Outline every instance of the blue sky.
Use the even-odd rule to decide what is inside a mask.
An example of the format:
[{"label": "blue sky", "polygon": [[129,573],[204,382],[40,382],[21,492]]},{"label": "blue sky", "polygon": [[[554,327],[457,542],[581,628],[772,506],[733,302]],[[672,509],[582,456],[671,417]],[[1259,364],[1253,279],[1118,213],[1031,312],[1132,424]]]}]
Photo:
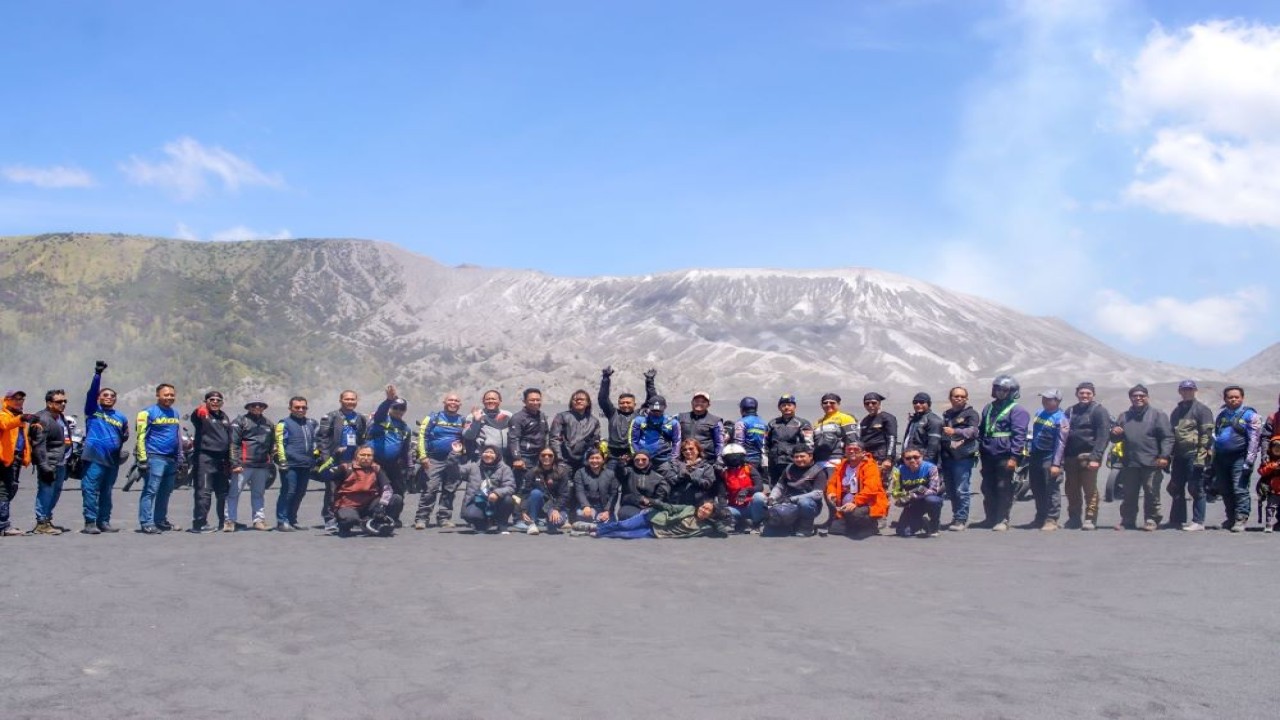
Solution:
[{"label": "blue sky", "polygon": [[244,2],[49,2],[9,4],[1,15],[0,235],[70,230],[136,233],[207,240],[259,237],[362,237],[391,241],[449,264],[474,263],[576,275],[645,273],[691,267],[878,267],[995,299],[1028,312],[1057,315],[1126,351],[1173,362],[1226,369],[1277,340],[1280,300],[1264,272],[1280,245],[1280,7],[1271,2],[1094,0],[815,2]]}]

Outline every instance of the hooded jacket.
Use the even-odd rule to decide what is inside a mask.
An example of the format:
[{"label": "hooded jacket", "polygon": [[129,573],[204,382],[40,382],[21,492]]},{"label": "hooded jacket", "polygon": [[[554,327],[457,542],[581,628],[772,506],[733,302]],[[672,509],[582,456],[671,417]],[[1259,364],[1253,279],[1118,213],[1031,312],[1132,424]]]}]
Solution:
[{"label": "hooded jacket", "polygon": [[621,489],[621,505],[636,508],[645,507],[642,501],[646,499],[653,501],[664,501],[669,498],[674,477],[669,465],[656,466],[651,463],[644,471],[630,465],[622,467],[619,472]]},{"label": "hooded jacket", "polygon": [[792,502],[805,498],[817,500],[821,498],[827,486],[828,468],[816,462],[808,468],[799,468],[794,463],[788,466],[772,489],[769,497],[775,501],[787,500]]},{"label": "hooded jacket", "polygon": [[499,448],[505,461],[509,463],[515,459],[508,455],[508,435],[512,414],[500,408],[493,411],[482,410],[479,419],[468,419],[463,429],[463,441],[469,456],[472,460],[478,459],[480,452],[484,447],[491,446]]},{"label": "hooded jacket", "polygon": [[496,493],[500,498],[514,496],[516,489],[515,479],[511,468],[499,459],[491,464],[486,464],[482,461],[464,462],[464,456],[459,453],[451,453],[448,459],[449,464],[458,467],[459,477],[465,485],[465,502],[470,502],[475,496]]},{"label": "hooded jacket", "polygon": [[879,465],[871,455],[865,454],[860,462],[855,464],[850,458],[842,459],[829,476],[825,491],[826,497],[835,508],[835,518],[842,518],[843,514],[837,509],[851,501],[857,507],[868,507],[871,518],[882,518],[887,516],[889,511],[889,500],[883,484]]},{"label": "hooded jacket", "polygon": [[732,523],[716,517],[701,521],[696,518],[697,506],[657,502],[647,518],[651,531],[656,538],[674,539],[698,537],[726,537],[733,530]]},{"label": "hooded jacket", "polygon": [[[13,412],[6,407],[0,407],[0,464],[8,468],[14,464],[16,455],[20,455],[18,459],[21,467],[29,466],[31,457],[27,423],[23,422],[23,414]],[[21,445],[21,453],[16,449]]]}]

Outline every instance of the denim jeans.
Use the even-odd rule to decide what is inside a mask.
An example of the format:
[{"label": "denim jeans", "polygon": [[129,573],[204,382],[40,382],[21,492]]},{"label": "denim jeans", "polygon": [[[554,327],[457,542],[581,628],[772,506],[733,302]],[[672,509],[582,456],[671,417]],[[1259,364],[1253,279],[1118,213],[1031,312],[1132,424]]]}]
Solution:
[{"label": "denim jeans", "polygon": [[241,473],[235,474],[232,478],[226,501],[224,514],[225,520],[235,524],[238,519],[238,502],[240,494],[247,485],[250,490],[253,521],[265,521],[265,487],[270,472],[269,468],[244,467]]},{"label": "denim jeans", "polygon": [[143,527],[160,526],[168,523],[167,516],[168,505],[174,484],[178,462],[176,458],[164,456],[150,456],[148,464],[148,470],[143,489],[139,499],[139,524]]},{"label": "denim jeans", "polygon": [[104,525],[109,524],[113,505],[112,492],[118,476],[119,466],[111,466],[88,462],[81,481],[83,514],[86,525],[91,524]]},{"label": "denim jeans", "polygon": [[56,466],[53,475],[53,482],[38,481],[34,505],[35,514],[37,522],[47,522],[52,520],[52,515],[62,491],[67,475],[67,465]]},{"label": "denim jeans", "polygon": [[278,524],[285,524],[296,525],[300,506],[307,490],[307,486],[312,470],[308,467],[286,467],[279,470],[279,477],[280,485],[276,508],[276,519]]},{"label": "denim jeans", "polygon": [[[537,523],[544,507],[546,503],[546,494],[541,488],[535,488],[530,492],[526,501],[526,505],[528,509],[527,513],[533,522]],[[548,510],[546,520],[549,525],[558,528],[564,525],[569,520],[569,511],[566,509],[559,509],[560,518],[560,522],[556,523],[552,522],[550,516],[551,510]]]},{"label": "denim jeans", "polygon": [[625,520],[607,522],[598,524],[596,528],[596,537],[601,538],[636,539],[654,537],[648,520],[650,512],[646,511],[635,515]]},{"label": "denim jeans", "polygon": [[1171,496],[1169,518],[1171,524],[1178,526],[1187,523],[1187,493],[1191,495],[1191,522],[1203,525],[1205,520],[1207,501],[1204,490],[1204,474],[1201,468],[1195,464],[1195,455],[1187,455],[1173,458],[1171,462],[1168,491]]},{"label": "denim jeans", "polygon": [[807,532],[813,529],[814,521],[821,509],[821,503],[826,501],[819,499],[803,498],[795,502],[797,510],[794,524],[789,527],[770,526],[766,524],[761,534],[768,536],[784,536],[799,532]]},{"label": "denim jeans", "polygon": [[970,509],[970,499],[971,477],[975,462],[975,458],[949,459],[944,458],[941,467],[947,497],[950,501],[953,522],[967,523]]},{"label": "denim jeans", "polygon": [[943,500],[942,496],[931,495],[907,501],[897,521],[896,534],[901,537],[908,537],[914,535],[922,529],[929,533],[933,533],[938,531]]},{"label": "denim jeans", "polygon": [[743,529],[748,522],[752,525],[757,527],[763,523],[767,510],[767,498],[764,493],[756,492],[747,505],[739,507],[735,506],[727,506],[733,517],[736,529]]},{"label": "denim jeans", "polygon": [[1245,453],[1216,454],[1213,461],[1215,485],[1222,498],[1227,521],[1247,521],[1251,512],[1251,498],[1249,485],[1250,473],[1245,471]]}]

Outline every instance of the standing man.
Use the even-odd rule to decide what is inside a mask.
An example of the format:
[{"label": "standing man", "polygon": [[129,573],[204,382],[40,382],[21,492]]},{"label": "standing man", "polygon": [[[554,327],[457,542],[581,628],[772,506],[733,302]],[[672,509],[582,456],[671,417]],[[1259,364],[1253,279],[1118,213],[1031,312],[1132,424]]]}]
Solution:
[{"label": "standing man", "polygon": [[[1188,379],[1181,382],[1178,387],[1180,401],[1170,415],[1173,437],[1173,443],[1168,490],[1171,497],[1169,527],[1192,531],[1203,531],[1207,507],[1204,480],[1214,442],[1215,420],[1211,408],[1196,399],[1198,387],[1195,381]],[[1187,516],[1187,493],[1190,494],[1192,509],[1190,523]]]},{"label": "standing man", "polygon": [[[823,395],[820,400],[823,416],[814,428],[814,445],[812,449],[814,462],[829,468],[834,468],[843,458],[844,448],[851,442],[859,442],[859,423],[852,415],[845,413],[841,410],[841,397],[832,391]],[[870,449],[863,444],[864,450],[870,453]]]},{"label": "standing man", "polygon": [[[611,380],[614,369],[609,366],[601,370],[601,378],[597,401],[606,418],[608,435],[607,439],[608,463],[611,470],[618,474],[619,468],[630,461],[630,432],[637,408],[635,395],[629,392],[618,394],[616,407],[610,400]],[[646,394],[644,406],[648,407],[656,393],[656,370],[650,369],[645,375]]]},{"label": "standing man", "polygon": [[[1237,533],[1244,532],[1251,510],[1250,477],[1258,461],[1262,423],[1261,416],[1252,408],[1244,405],[1245,392],[1239,385],[1230,385],[1223,389],[1224,406],[1216,418],[1213,448],[1213,467],[1216,488],[1223,500],[1226,519],[1222,527]],[[1130,449],[1126,443],[1125,451],[1127,457]]]},{"label": "standing man", "polygon": [[949,392],[950,407],[944,411],[942,431],[945,441],[942,451],[941,471],[953,514],[949,531],[963,531],[967,530],[970,505],[971,474],[979,454],[979,436],[981,421],[979,414],[968,403],[968,390],[963,387],[954,387]]},{"label": "standing man", "polygon": [[891,472],[898,453],[897,443],[898,423],[896,416],[882,409],[882,403],[886,397],[876,392],[870,392],[864,395],[863,403],[866,414],[860,423],[860,441],[865,451],[871,454],[880,466],[883,476],[887,476]]},{"label": "standing man", "polygon": [[979,444],[981,463],[981,489],[985,514],[983,526],[995,531],[1007,531],[1013,503],[1013,478],[1025,447],[1030,414],[1016,402],[1020,396],[1020,384],[1010,375],[999,375],[993,381],[991,392],[992,401],[983,410],[980,423]]},{"label": "standing man", "polygon": [[395,496],[400,497],[400,502],[387,510],[395,528],[402,527],[401,514],[403,507],[403,499],[407,491],[412,441],[412,434],[404,418],[407,411],[407,401],[399,397],[395,385],[389,385],[385,387],[386,397],[374,413],[368,434],[375,461],[390,483]]},{"label": "standing man", "polygon": [[768,426],[758,415],[758,401],[753,397],[743,397],[739,404],[741,419],[735,422],[733,430],[733,442],[743,447],[746,453],[745,462],[753,467],[763,477],[763,464]]},{"label": "standing man", "polygon": [[[457,465],[448,462],[454,442],[462,442],[465,419],[460,413],[461,403],[459,394],[451,392],[444,396],[442,409],[426,417],[419,425],[418,444],[418,457],[427,474],[427,486],[419,496],[419,502],[415,515],[414,529],[425,529],[435,510],[437,526],[442,527],[454,527],[451,517],[459,480]],[[440,501],[440,508],[436,510],[436,502]]]},{"label": "standing man", "polygon": [[135,452],[135,460],[145,481],[139,500],[139,517],[140,531],[145,534],[157,534],[163,531],[176,531],[182,528],[169,522],[167,515],[169,501],[182,451],[181,423],[178,411],[174,407],[177,391],[172,384],[162,383],[156,387],[156,403],[137,414],[137,444]]},{"label": "standing man", "polygon": [[81,480],[84,527],[81,532],[85,534],[114,533],[118,531],[109,524],[113,505],[112,493],[118,474],[122,451],[129,438],[128,418],[115,409],[117,394],[112,388],[101,388],[102,374],[108,366],[105,361],[97,361],[93,378],[85,400],[86,425],[81,459],[85,469]]},{"label": "standing man", "polygon": [[780,415],[769,422],[766,431],[765,445],[769,463],[769,486],[776,484],[786,466],[790,463],[795,447],[800,445],[814,447],[814,430],[810,421],[796,416],[797,400],[793,393],[780,396],[777,405]]},{"label": "standing man", "polygon": [[1136,529],[1136,517],[1139,494],[1144,494],[1144,531],[1155,531],[1160,522],[1160,484],[1163,472],[1169,465],[1169,459],[1172,448],[1172,432],[1168,417],[1164,412],[1149,405],[1149,393],[1144,385],[1135,385],[1129,392],[1131,407],[1120,415],[1112,431],[1112,441],[1124,443],[1122,463],[1119,480],[1123,487],[1124,496],[1120,510],[1121,522],[1115,526],[1116,530]]},{"label": "standing man", "polygon": [[[574,472],[581,468],[585,461],[585,455],[590,450],[599,448],[601,436],[600,422],[592,414],[590,395],[584,390],[578,389],[571,396],[568,409],[559,413],[552,419],[549,430],[549,445],[560,459]],[[531,461],[525,457],[526,470],[537,465],[536,453]]]},{"label": "standing man", "polygon": [[255,530],[263,531],[267,529],[265,514],[265,489],[271,471],[274,436],[273,424],[264,414],[268,406],[264,400],[253,400],[244,406],[245,413],[239,416],[232,422],[230,436],[228,461],[231,475],[231,483],[225,504],[224,520],[222,528],[223,532],[234,532],[237,527],[239,495],[246,484],[250,489],[251,496],[252,526]]},{"label": "standing man", "polygon": [[940,463],[941,454],[943,421],[931,409],[932,402],[929,394],[919,391],[913,398],[913,412],[909,419],[903,442],[903,454],[908,450],[919,450],[922,454],[923,460],[936,466]]},{"label": "standing man", "polygon": [[10,526],[10,508],[19,486],[19,475],[23,467],[30,464],[31,454],[28,434],[30,426],[36,419],[34,415],[26,414],[23,409],[26,395],[23,390],[11,389],[6,391],[0,411],[0,536],[19,536],[24,534],[20,529]]},{"label": "standing man", "polygon": [[1112,422],[1108,411],[1095,400],[1095,385],[1090,382],[1080,382],[1075,391],[1077,402],[1066,412],[1070,428],[1067,440],[1064,472],[1068,511],[1067,529],[1095,530],[1098,513],[1098,493],[1097,478],[1109,441]]},{"label": "standing man", "polygon": [[1041,393],[1042,409],[1033,419],[1032,434],[1029,456],[1029,480],[1037,512],[1030,528],[1053,532],[1058,529],[1061,507],[1060,491],[1066,446],[1071,428],[1067,414],[1060,409],[1062,395],[1056,388]]},{"label": "standing man", "polygon": [[698,391],[691,397],[691,411],[679,414],[680,435],[681,439],[695,439],[703,448],[703,456],[709,462],[714,462],[719,458],[724,446],[724,424],[721,418],[709,412],[711,399],[708,392]]},{"label": "standing man", "polygon": [[[231,420],[223,410],[224,399],[222,393],[215,390],[206,392],[204,404],[198,407],[189,417],[194,427],[194,452],[192,473],[195,485],[192,525],[189,532],[201,534],[215,532],[220,528],[226,529],[225,507],[230,487]],[[213,527],[207,524],[211,501],[214,501],[218,522]]]},{"label": "standing man", "polygon": [[368,419],[357,412],[358,396],[354,390],[345,390],[339,395],[340,407],[326,415],[320,422],[318,440],[321,456],[324,460],[317,472],[324,478],[325,492],[322,514],[325,531],[332,533],[338,531],[333,508],[334,493],[339,479],[335,474],[327,472],[333,465],[340,464],[351,465],[354,461],[356,450],[365,443],[368,430]]},{"label": "standing man", "polygon": [[653,465],[658,468],[672,461],[682,439],[681,428],[677,418],[665,416],[666,400],[660,395],[655,395],[650,401],[645,413],[633,420],[630,435],[630,455],[634,456],[638,452],[644,452],[649,455]]},{"label": "standing man", "polygon": [[276,532],[287,532],[299,530],[298,513],[306,493],[309,480],[317,473],[317,469],[322,462],[319,441],[320,432],[318,423],[307,415],[309,403],[305,397],[295,396],[289,400],[289,416],[276,423],[274,434],[275,459],[280,477],[280,486],[276,509]]},{"label": "standing man", "polygon": [[67,400],[65,390],[48,390],[45,395],[46,408],[38,413],[29,433],[33,460],[36,466],[38,483],[34,506],[36,519],[36,526],[33,532],[37,534],[60,535],[64,530],[52,524],[53,512],[60,497],[67,474],[67,466],[72,441],[71,434],[65,415]]}]

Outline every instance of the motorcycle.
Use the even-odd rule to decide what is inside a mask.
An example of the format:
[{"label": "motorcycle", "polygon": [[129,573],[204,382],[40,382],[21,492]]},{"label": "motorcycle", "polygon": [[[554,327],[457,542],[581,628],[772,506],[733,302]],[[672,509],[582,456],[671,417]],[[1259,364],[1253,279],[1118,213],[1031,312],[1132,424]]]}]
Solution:
[{"label": "motorcycle", "polygon": [[[192,483],[192,461],[194,453],[194,438],[184,427],[181,434],[181,451],[174,479],[174,488],[189,487]],[[134,457],[134,461],[126,475],[126,482],[121,490],[126,492],[130,490],[136,482],[145,481],[136,459],[136,451],[130,454]]]}]

